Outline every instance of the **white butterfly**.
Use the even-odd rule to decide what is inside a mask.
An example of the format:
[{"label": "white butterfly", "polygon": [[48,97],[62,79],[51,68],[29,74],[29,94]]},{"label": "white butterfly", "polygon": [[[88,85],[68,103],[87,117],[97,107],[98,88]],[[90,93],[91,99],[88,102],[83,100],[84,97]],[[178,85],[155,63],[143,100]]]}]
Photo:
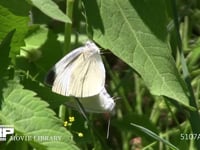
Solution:
[{"label": "white butterfly", "polygon": [[[66,96],[73,96],[79,98],[79,99],[83,106],[86,111],[95,112],[101,112],[112,111],[115,105],[114,101],[107,92],[104,87],[105,83],[105,70],[100,54],[100,50],[93,42],[89,41],[84,46],[76,49],[65,56],[58,62],[56,64],[50,71],[47,76],[46,82],[52,84],[52,91],[59,94]],[[72,103],[68,104],[71,105]]]},{"label": "white butterfly", "polygon": [[[113,99],[107,92],[105,88],[98,94],[90,97],[80,98],[79,99],[79,100],[85,111],[88,112],[101,113],[108,112],[112,112],[113,108],[114,110],[115,104],[115,103]],[[79,107],[75,100],[71,101],[73,100],[69,101],[67,101],[66,104],[71,107],[79,111]]]}]

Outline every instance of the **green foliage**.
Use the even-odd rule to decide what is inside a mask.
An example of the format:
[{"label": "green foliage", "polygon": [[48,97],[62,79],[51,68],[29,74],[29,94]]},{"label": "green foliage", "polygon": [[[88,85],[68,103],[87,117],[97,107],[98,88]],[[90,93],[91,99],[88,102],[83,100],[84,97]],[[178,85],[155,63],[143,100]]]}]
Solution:
[{"label": "green foliage", "polygon": [[[41,149],[85,149],[125,149],[197,149],[200,145],[199,139],[188,138],[189,135],[200,134],[199,118],[200,64],[200,25],[199,21],[200,3],[194,1],[189,4],[185,1],[178,1],[177,8],[175,3],[162,0],[149,1],[141,0],[65,0],[41,0],[0,0],[0,118],[0,125],[13,125],[16,133],[7,137],[7,141],[0,141],[0,149],[20,149],[24,150]],[[94,40],[103,50],[109,50],[113,53],[106,52],[102,55],[107,72],[106,83],[106,88],[116,101],[115,111],[111,114],[87,114],[88,120],[84,118],[82,114],[68,107],[62,111],[58,108],[67,101],[75,101],[70,97],[65,97],[52,92],[50,87],[44,84],[45,77],[49,69],[63,56],[63,52],[68,51],[68,47],[77,48],[88,39]],[[54,137],[61,137],[61,140],[50,139],[46,141],[32,139],[39,136]],[[33,138],[26,141],[22,139],[16,141],[12,140],[13,136]],[[108,119],[111,118],[109,138],[106,139]],[[67,14],[65,14],[66,4],[68,4]]]},{"label": "green foliage", "polygon": [[39,9],[45,14],[50,17],[56,20],[61,21],[67,23],[71,23],[71,22],[68,16],[64,14],[54,2],[50,0],[29,0],[33,6],[37,7]]},{"label": "green foliage", "polygon": [[147,129],[141,126],[131,123],[131,125],[132,125],[138,128],[144,132],[145,133],[152,137],[158,141],[160,141],[166,144],[167,145],[168,145],[173,149],[177,150],[179,148],[176,147],[166,140],[161,138],[162,137],[158,137],[160,136],[156,134],[150,130]]},{"label": "green foliage", "polygon": [[0,54],[1,52],[0,59],[1,61],[5,63],[1,63],[0,66],[0,76],[3,76],[5,71],[6,71],[8,66],[10,62],[9,56],[10,46],[11,40],[13,35],[15,31],[14,29],[13,31],[9,32],[2,42],[1,41],[0,50]]},{"label": "green foliage", "polygon": [[0,35],[0,42],[4,38],[7,33],[14,29],[16,29],[16,32],[12,39],[10,55],[12,58],[16,56],[16,54],[19,54],[19,47],[23,45],[25,36],[28,30],[27,26],[29,22],[29,16],[28,11],[30,10],[30,6],[24,1],[18,1],[20,2],[13,0],[1,0],[0,3],[0,15],[1,13],[0,22],[1,22],[0,26],[1,30]]},{"label": "green foliage", "polygon": [[[37,148],[44,147],[51,150],[62,149],[78,149],[72,139],[72,135],[62,127],[62,121],[55,117],[55,112],[48,108],[48,103],[47,103],[36,97],[36,93],[29,90],[24,89],[20,84],[15,81],[7,81],[7,87],[3,91],[3,100],[2,108],[0,114],[1,119],[4,124],[10,125],[14,125],[15,129],[15,135],[24,135],[29,136],[34,138],[29,141],[32,146]],[[52,139],[50,140],[40,140],[41,136],[46,136]],[[57,138],[57,141],[53,140],[53,138]],[[58,138],[62,138],[59,141]]]}]

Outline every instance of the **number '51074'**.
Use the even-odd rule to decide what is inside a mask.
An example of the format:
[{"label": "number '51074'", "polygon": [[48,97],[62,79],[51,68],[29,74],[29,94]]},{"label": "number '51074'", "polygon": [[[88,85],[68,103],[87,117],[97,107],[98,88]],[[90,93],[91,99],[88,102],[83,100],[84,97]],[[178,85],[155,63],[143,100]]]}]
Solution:
[{"label": "number '51074'", "polygon": [[181,133],[180,136],[180,140],[200,140],[200,134],[194,133]]}]

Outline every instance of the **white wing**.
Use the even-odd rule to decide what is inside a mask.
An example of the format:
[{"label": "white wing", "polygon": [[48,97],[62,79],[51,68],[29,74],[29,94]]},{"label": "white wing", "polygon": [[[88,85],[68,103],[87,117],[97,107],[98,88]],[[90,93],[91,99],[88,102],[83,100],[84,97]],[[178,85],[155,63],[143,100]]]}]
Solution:
[{"label": "white wing", "polygon": [[50,84],[48,85],[53,85],[54,82],[56,77],[64,71],[67,66],[70,66],[71,62],[73,62],[73,60],[75,60],[82,52],[84,47],[79,47],[81,48],[78,48],[74,50],[65,56],[54,65],[50,70],[47,75],[45,79],[45,83]]},{"label": "white wing", "polygon": [[87,42],[85,46],[77,49],[73,51],[67,55],[56,64],[54,68],[55,76],[55,81],[54,79],[52,90],[57,93],[67,96],[83,97],[87,97],[91,96],[96,95],[104,88],[105,80],[105,70],[99,51],[98,47],[93,43],[89,43]]},{"label": "white wing", "polygon": [[67,68],[69,64],[70,66],[71,62],[72,64],[74,60],[78,58],[77,57],[83,52],[84,47],[79,47],[81,48],[78,48],[69,53],[65,56],[58,62],[56,64],[54,67],[54,69],[56,73],[56,75],[58,75],[66,69],[64,68]]},{"label": "white wing", "polygon": [[103,89],[105,82],[105,70],[103,64],[103,63],[99,54],[95,54],[85,60],[85,59],[83,54],[79,56],[71,63],[65,68],[63,72],[60,72],[57,76],[54,82],[53,89],[53,91],[61,94],[67,96],[83,97],[87,97],[92,96],[97,94]]}]

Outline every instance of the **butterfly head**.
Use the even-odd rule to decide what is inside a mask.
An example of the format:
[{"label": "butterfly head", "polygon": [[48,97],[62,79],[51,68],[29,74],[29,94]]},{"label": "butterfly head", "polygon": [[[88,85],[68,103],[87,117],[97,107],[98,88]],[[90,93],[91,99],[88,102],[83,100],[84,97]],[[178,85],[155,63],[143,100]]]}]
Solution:
[{"label": "butterfly head", "polygon": [[87,41],[84,47],[85,51],[85,54],[86,52],[88,56],[91,56],[96,54],[100,54],[100,50],[96,45],[96,44],[90,41]]}]

